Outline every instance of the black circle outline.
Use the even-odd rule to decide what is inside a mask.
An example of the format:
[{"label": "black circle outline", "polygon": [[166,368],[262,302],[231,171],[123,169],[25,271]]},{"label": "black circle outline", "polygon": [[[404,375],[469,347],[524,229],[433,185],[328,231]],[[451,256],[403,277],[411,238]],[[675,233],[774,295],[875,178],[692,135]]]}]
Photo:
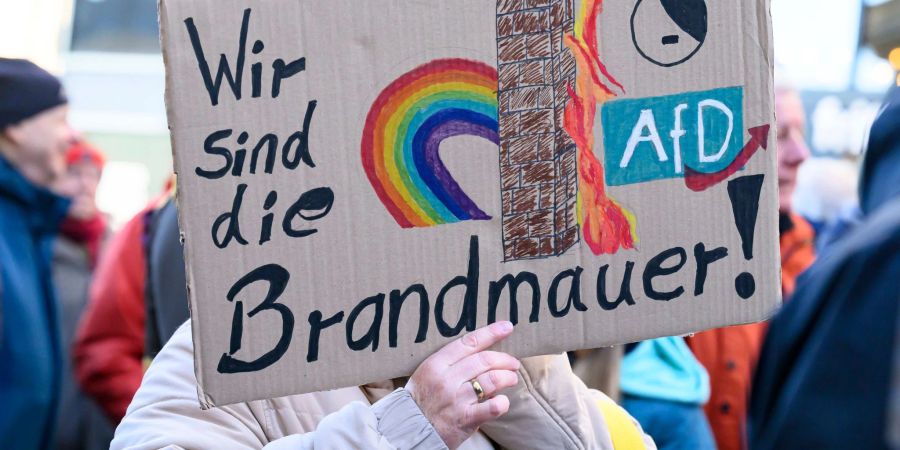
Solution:
[{"label": "black circle outline", "polygon": [[682,64],[693,57],[701,49],[707,40],[705,38],[696,49],[684,58],[674,63],[662,63],[657,61],[645,54],[638,43],[637,44],[635,29],[635,20],[638,8],[644,0],[637,0],[631,17],[630,24],[632,41],[635,48],[644,59],[656,65],[667,68]]}]

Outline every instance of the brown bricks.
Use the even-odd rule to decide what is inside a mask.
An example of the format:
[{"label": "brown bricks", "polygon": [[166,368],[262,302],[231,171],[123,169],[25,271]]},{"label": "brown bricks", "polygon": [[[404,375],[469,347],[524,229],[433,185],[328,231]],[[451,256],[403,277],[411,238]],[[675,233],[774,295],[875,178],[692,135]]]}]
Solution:
[{"label": "brown bricks", "polygon": [[575,214],[577,187],[576,153],[573,142],[563,128],[564,110],[568,100],[567,87],[574,84],[575,70],[574,59],[563,43],[564,35],[572,32],[574,17],[573,0],[497,0],[498,85],[501,156],[500,164],[504,254],[506,261],[558,256],[577,243],[579,237]]}]

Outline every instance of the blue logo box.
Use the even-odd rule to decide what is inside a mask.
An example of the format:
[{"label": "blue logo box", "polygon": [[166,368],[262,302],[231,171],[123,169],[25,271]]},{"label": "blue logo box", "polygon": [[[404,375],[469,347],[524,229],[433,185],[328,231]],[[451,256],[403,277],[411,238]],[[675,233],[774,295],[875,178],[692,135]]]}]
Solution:
[{"label": "blue logo box", "polygon": [[604,136],[606,181],[609,185],[620,186],[657,180],[683,177],[686,166],[703,173],[717,172],[728,166],[741,151],[743,144],[743,89],[739,86],[699,92],[691,92],[668,96],[618,100],[605,103],[601,110]]}]

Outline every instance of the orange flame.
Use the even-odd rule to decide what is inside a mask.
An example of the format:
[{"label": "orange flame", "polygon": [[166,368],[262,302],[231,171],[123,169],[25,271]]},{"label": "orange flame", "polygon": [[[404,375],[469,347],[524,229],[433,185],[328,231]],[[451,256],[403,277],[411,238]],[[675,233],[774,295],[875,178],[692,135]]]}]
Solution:
[{"label": "orange flame", "polygon": [[614,79],[600,60],[597,44],[596,24],[597,18],[602,11],[603,0],[582,0],[574,32],[565,36],[565,43],[576,60],[577,71],[575,88],[568,86],[570,100],[564,113],[564,128],[576,144],[578,156],[579,180],[578,217],[584,239],[594,254],[614,254],[620,249],[633,249],[636,242],[635,217],[606,194],[603,165],[594,155],[593,140],[593,127],[597,106],[617,96],[603,80],[604,79],[624,92],[624,87]]}]

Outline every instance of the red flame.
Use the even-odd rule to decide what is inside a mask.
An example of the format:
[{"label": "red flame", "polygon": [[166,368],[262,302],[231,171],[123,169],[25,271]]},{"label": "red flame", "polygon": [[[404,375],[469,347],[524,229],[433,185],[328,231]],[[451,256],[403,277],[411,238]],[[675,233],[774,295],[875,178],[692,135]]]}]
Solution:
[{"label": "red flame", "polygon": [[597,43],[596,25],[598,16],[602,11],[603,0],[583,0],[574,34],[565,35],[565,43],[575,58],[577,67],[576,84],[568,87],[570,101],[566,107],[564,118],[564,128],[576,144],[578,155],[579,181],[579,193],[578,212],[583,237],[594,254],[614,254],[620,249],[633,249],[635,244],[634,217],[606,194],[603,164],[595,157],[593,145],[593,128],[597,105],[616,97],[614,91],[605,83],[604,79],[624,92],[624,87],[614,79],[600,60]]}]

